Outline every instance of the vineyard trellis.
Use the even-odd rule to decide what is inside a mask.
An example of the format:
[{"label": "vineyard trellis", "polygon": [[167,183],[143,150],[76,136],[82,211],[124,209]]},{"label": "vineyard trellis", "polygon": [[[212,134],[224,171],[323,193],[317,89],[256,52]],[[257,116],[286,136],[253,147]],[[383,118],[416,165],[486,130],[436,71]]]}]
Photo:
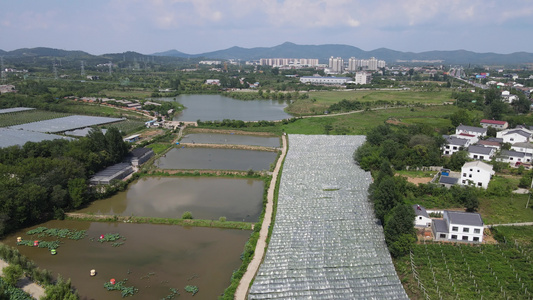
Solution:
[{"label": "vineyard trellis", "polygon": [[530,255],[532,248],[528,245],[522,245],[516,243],[489,245],[459,244],[427,243],[412,246],[409,259],[413,276],[424,299],[533,299],[530,292],[533,287],[533,272]]}]

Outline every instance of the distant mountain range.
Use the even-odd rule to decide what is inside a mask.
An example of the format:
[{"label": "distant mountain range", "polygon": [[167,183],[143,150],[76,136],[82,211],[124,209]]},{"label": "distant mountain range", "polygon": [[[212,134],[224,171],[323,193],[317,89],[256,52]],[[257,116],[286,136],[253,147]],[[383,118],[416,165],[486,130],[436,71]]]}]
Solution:
[{"label": "distant mountain range", "polygon": [[353,46],[337,44],[315,45],[299,45],[287,42],[280,45],[272,47],[262,47],[250,48],[232,47],[227,49],[197,54],[187,54],[174,50],[152,54],[158,56],[169,56],[186,58],[199,57],[203,57],[211,59],[228,59],[257,60],[261,58],[317,58],[322,62],[326,62],[331,56],[344,58],[346,60],[351,57],[355,57],[361,59],[366,59],[373,57],[384,60],[389,64],[401,61],[435,61],[440,60],[446,64],[510,64],[533,63],[533,53],[519,52],[508,54],[486,53],[478,53],[464,50],[442,51],[430,51],[417,53],[397,51],[385,48],[381,48],[370,51],[365,51],[359,48]]},{"label": "distant mountain range", "polygon": [[525,63],[533,63],[533,53],[519,52],[508,54],[486,53],[478,53],[464,50],[442,51],[429,51],[417,53],[397,51],[385,48],[381,48],[370,51],[366,51],[353,46],[336,44],[316,45],[300,45],[287,42],[273,47],[258,47],[252,48],[232,47],[227,49],[197,54],[188,54],[175,50],[171,50],[147,55],[131,52],[108,54],[97,56],[81,51],[72,51],[40,47],[36,48],[26,48],[9,51],[0,50],[0,55],[7,57],[52,57],[79,58],[122,59],[128,56],[151,56],[181,58],[226,59],[257,60],[261,58],[318,58],[321,63],[326,63],[331,56],[344,58],[346,60],[351,57],[366,59],[373,57],[386,61],[389,65],[399,62],[434,61],[445,64],[517,65]]}]

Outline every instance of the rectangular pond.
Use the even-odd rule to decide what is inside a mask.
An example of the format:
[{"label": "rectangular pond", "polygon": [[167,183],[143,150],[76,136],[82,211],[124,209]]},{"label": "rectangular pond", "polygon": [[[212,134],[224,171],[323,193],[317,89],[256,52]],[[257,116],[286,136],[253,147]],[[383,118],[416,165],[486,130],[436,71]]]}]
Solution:
[{"label": "rectangular pond", "polygon": [[144,177],[128,185],[128,189],[109,198],[95,201],[86,208],[82,209],[76,212],[110,215],[173,218],[180,218],[185,211],[190,211],[195,219],[207,219],[216,220],[223,215],[229,221],[236,221],[257,222],[261,213],[264,188],[264,182],[260,180],[213,177]]},{"label": "rectangular pond", "polygon": [[[77,289],[82,299],[122,299],[120,291],[108,291],[103,284],[113,278],[117,281],[127,279],[126,286],[134,286],[140,291],[131,298],[136,299],[162,299],[171,294],[170,288],[178,289],[180,294],[177,299],[216,299],[228,287],[232,272],[241,265],[240,255],[243,251],[244,246],[251,233],[250,231],[207,228],[186,228],[181,226],[121,223],[106,223],[78,221],[51,221],[40,225],[49,228],[64,228],[80,230],[87,230],[87,237],[80,240],[61,239],[62,243],[57,250],[57,255],[51,255],[49,249],[25,246],[16,246],[16,237],[21,237],[25,240],[41,240],[54,241],[56,237],[41,237],[25,234],[28,230],[38,226],[22,230],[5,238],[2,242],[15,247],[24,255],[35,262],[39,267],[49,270],[55,277],[59,273],[65,278],[71,278],[73,286]],[[119,241],[123,243],[119,246],[113,246],[111,242],[99,243],[99,237],[109,233],[118,233],[122,237]],[[188,285],[198,286],[199,292],[193,297],[183,289]],[[90,276],[90,269],[95,269],[97,273],[95,277]]]},{"label": "rectangular pond", "polygon": [[234,149],[206,148],[191,147],[191,148],[184,147],[171,149],[165,156],[158,159],[154,164],[163,169],[222,170],[231,170],[246,171],[251,169],[255,171],[270,169],[270,164],[274,163],[277,156],[277,152],[261,151]]},{"label": "rectangular pond", "polygon": [[214,144],[244,145],[253,146],[273,147],[274,148],[280,147],[280,137],[251,136],[251,135],[229,134],[207,133],[192,133],[184,136],[181,140],[182,143]]}]

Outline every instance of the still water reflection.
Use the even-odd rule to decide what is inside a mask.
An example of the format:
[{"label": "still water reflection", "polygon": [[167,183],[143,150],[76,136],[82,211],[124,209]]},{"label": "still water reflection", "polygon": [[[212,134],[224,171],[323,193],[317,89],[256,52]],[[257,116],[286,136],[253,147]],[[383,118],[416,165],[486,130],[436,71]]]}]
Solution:
[{"label": "still water reflection", "polygon": [[275,162],[277,155],[275,152],[246,150],[236,149],[202,148],[188,148],[175,148],[170,150],[165,157],[161,157],[155,163],[159,168],[166,169],[190,169],[194,170],[198,169],[219,170],[236,170],[245,171],[251,169],[256,171],[261,170],[269,170],[270,164]]},{"label": "still water reflection", "polygon": [[[5,238],[2,242],[18,248],[21,253],[36,262],[38,266],[49,270],[55,275],[60,274],[65,278],[71,278],[82,299],[122,299],[119,291],[107,291],[103,285],[113,277],[117,280],[128,279],[126,286],[134,286],[140,290],[132,299],[162,299],[170,294],[170,288],[178,288],[181,295],[178,299],[216,299],[228,285],[232,272],[241,265],[240,257],[245,243],[251,232],[239,230],[228,230],[209,228],[185,228],[180,226],[144,224],[87,222],[83,221],[52,221],[39,225],[51,228],[65,228],[81,230],[87,230],[88,237],[78,241],[63,239],[64,243],[57,249],[57,255],[52,255],[44,248],[16,246],[16,237],[20,236],[27,240],[35,237],[26,235],[27,228]],[[115,248],[109,243],[101,243],[97,241],[99,236],[107,233],[117,233],[125,237],[124,244]],[[193,297],[183,289],[186,285],[197,285],[200,292]],[[89,277],[90,269],[97,270],[97,276]],[[44,240],[54,240],[53,237]]]},{"label": "still water reflection", "polygon": [[251,146],[276,147],[280,147],[280,137],[274,137],[252,136],[248,135],[226,134],[204,133],[192,133],[184,136],[181,140],[182,143],[214,144],[245,145]]},{"label": "still water reflection", "polygon": [[118,193],[110,198],[96,201],[86,208],[76,211],[82,213],[89,213],[110,215],[156,217],[169,218],[178,218],[186,211],[190,211],[195,219],[218,219],[222,216],[226,217],[228,221],[238,221],[257,222],[261,213],[264,184],[262,180],[226,178],[202,177],[144,177],[130,184],[126,191]]},{"label": "still water reflection", "polygon": [[265,120],[269,121],[287,119],[293,117],[283,111],[287,105],[287,101],[267,100],[239,100],[219,95],[181,95],[175,98],[158,98],[158,100],[169,101],[177,101],[185,106],[185,108],[180,115],[176,116],[173,120],[186,121],[191,121],[193,122],[198,120],[209,121],[228,119],[232,120],[253,121]]}]

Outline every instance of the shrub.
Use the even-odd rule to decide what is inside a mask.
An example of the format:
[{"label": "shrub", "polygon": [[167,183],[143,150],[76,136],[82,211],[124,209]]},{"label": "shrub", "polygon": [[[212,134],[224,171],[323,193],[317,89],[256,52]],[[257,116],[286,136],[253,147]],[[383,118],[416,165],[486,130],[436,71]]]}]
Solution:
[{"label": "shrub", "polygon": [[182,214],[182,219],[193,219],[192,213],[189,211],[187,211]]}]

